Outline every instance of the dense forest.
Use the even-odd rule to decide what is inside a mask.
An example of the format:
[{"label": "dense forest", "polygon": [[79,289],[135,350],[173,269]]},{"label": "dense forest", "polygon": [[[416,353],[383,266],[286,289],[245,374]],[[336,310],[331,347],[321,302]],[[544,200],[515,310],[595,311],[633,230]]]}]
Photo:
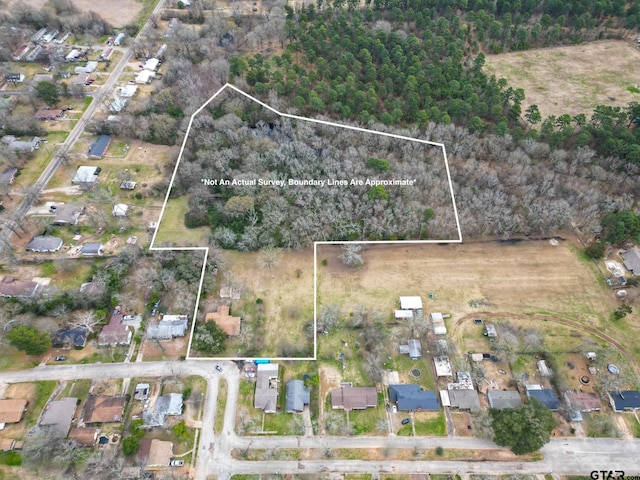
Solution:
[{"label": "dense forest", "polygon": [[[195,119],[187,149],[182,159],[171,195],[189,195],[189,209],[185,221],[187,227],[211,226],[215,240],[221,247],[254,250],[266,246],[296,248],[321,240],[374,240],[436,238],[449,239],[458,237],[449,186],[445,173],[442,149],[428,144],[280,117],[228,89],[223,100]],[[202,178],[213,180],[217,185],[203,184]]]}]

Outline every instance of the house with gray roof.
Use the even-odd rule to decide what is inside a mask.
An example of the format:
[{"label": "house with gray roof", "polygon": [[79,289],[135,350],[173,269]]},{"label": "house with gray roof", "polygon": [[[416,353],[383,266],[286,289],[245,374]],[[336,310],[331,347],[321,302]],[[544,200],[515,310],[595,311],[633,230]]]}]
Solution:
[{"label": "house with gray roof", "polygon": [[632,249],[621,253],[623,259],[623,263],[626,269],[635,275],[640,275],[640,249]]},{"label": "house with gray roof", "polygon": [[419,360],[422,356],[422,349],[420,341],[417,339],[408,339],[408,347],[409,351],[408,353],[411,360]]},{"label": "house with gray roof", "polygon": [[163,315],[163,316],[159,323],[155,324],[149,325],[147,329],[147,337],[151,339],[170,339],[176,337],[184,337],[188,326],[188,315]]},{"label": "house with gray roof", "polygon": [[289,380],[286,384],[286,390],[285,409],[287,413],[303,412],[305,405],[309,405],[310,399],[310,390],[304,386],[304,381],[295,379],[293,380]]},{"label": "house with gray roof", "polygon": [[509,408],[516,408],[522,405],[522,402],[520,394],[518,391],[511,391],[507,390],[505,391],[489,391],[487,394],[488,401],[491,408],[501,410]]},{"label": "house with gray roof", "polygon": [[11,185],[14,183],[18,173],[18,168],[14,167],[10,167],[3,171],[0,175],[0,185]]},{"label": "house with gray roof", "polygon": [[481,409],[478,393],[475,389],[451,389],[447,391],[449,398],[450,406],[457,408],[460,410],[466,410],[474,412],[480,411]]},{"label": "house with gray roof", "polygon": [[266,413],[275,413],[277,409],[278,387],[278,375],[279,365],[271,363],[269,364],[261,364],[257,365],[256,380],[256,387],[254,397],[254,409],[262,410]]},{"label": "house with gray roof", "polygon": [[85,347],[88,336],[88,331],[86,328],[77,326],[78,327],[69,327],[60,329],[53,335],[52,344],[55,348],[73,348],[80,349]]},{"label": "house with gray roof", "polygon": [[103,244],[99,243],[88,243],[82,246],[80,254],[85,256],[89,256],[104,255],[104,249]]},{"label": "house with gray roof", "polygon": [[27,252],[28,251],[40,253],[48,253],[55,252],[59,251],[64,241],[60,238],[52,236],[34,236],[30,241],[25,248]]},{"label": "house with gray roof", "polygon": [[608,392],[610,403],[614,411],[619,412],[639,410],[640,408],[640,392],[633,390],[626,390],[628,391],[612,392]]},{"label": "house with gray roof", "polygon": [[531,389],[527,388],[527,398],[535,398],[552,411],[558,411],[560,406],[560,401],[558,397],[553,389]]},{"label": "house with gray roof", "polygon": [[177,416],[182,415],[183,405],[183,395],[180,393],[171,393],[157,397],[153,410],[145,410],[143,414],[144,423],[146,427],[161,426],[165,425],[165,420],[167,416]]},{"label": "house with gray roof", "polygon": [[396,402],[398,410],[405,411],[418,411],[422,410],[437,411],[440,407],[435,392],[421,389],[420,385],[414,384],[400,384],[398,385],[389,385],[389,394],[391,402]]},{"label": "house with gray roof", "polygon": [[62,226],[67,225],[78,225],[79,217],[83,212],[85,208],[81,206],[65,204],[66,205],[58,205],[56,208],[56,214],[53,222],[51,223],[54,225],[58,225]]},{"label": "house with gray roof", "polygon": [[40,425],[49,428],[55,438],[66,438],[71,427],[72,421],[76,411],[78,403],[78,399],[73,397],[69,397],[52,401],[47,404],[41,417]]},{"label": "house with gray roof", "polygon": [[72,181],[72,185],[73,184],[79,185],[83,187],[88,188],[92,187],[97,181],[100,170],[100,167],[88,166],[80,166],[77,170],[75,175]]}]

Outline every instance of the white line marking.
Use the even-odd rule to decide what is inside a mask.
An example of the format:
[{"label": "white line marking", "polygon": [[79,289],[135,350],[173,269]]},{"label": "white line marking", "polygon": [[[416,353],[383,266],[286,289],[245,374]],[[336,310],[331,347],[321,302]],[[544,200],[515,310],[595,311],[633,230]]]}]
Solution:
[{"label": "white line marking", "polygon": [[270,359],[275,361],[298,360],[317,360],[317,245],[354,243],[359,244],[422,244],[445,243],[462,243],[462,235],[445,145],[441,143],[353,126],[295,115],[281,112],[252,96],[231,84],[226,83],[199,108],[194,112],[190,118],[166,195],[161,209],[160,216],[149,247],[149,251],[204,251],[204,257],[202,270],[196,302],[192,319],[192,324],[186,358],[208,360],[253,360],[253,358],[243,357],[189,357],[201,294],[209,251],[209,247],[154,247],[155,241],[160,227],[174,182],[195,117],[220,94],[228,88],[233,90],[279,116],[287,118],[366,133],[370,133],[393,138],[426,144],[441,148],[442,150],[458,234],[458,239],[452,240],[415,240],[393,241],[320,241],[314,242],[313,253],[314,265],[314,354],[312,358],[286,357]]}]

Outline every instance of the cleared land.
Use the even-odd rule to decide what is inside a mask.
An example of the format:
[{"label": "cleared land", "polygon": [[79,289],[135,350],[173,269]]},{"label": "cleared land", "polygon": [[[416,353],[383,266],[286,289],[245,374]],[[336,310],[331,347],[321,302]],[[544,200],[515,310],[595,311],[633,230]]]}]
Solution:
[{"label": "cleared land", "polygon": [[[637,337],[639,328],[631,318],[622,322],[611,323],[608,316],[617,305],[614,295],[601,281],[593,264],[579,259],[575,246],[567,240],[554,247],[547,241],[525,241],[518,242],[489,241],[480,243],[440,245],[410,245],[404,244],[372,245],[363,253],[364,265],[357,269],[346,269],[337,258],[341,247],[324,245],[318,247],[318,289],[319,303],[338,303],[346,317],[359,303],[386,313],[395,308],[399,295],[421,295],[425,304],[425,313],[439,311],[452,314],[452,322],[463,316],[475,313],[510,312],[522,314],[545,313],[573,320],[598,329],[617,339],[637,357],[638,351],[629,339]],[[324,266],[319,262],[326,257],[328,265]],[[434,294],[433,301],[428,299],[429,292]]]},{"label": "cleared land", "polygon": [[[106,22],[115,27],[122,27],[135,21],[139,13],[143,7],[143,1],[127,0],[111,0],[108,2],[97,2],[93,0],[72,0],[72,3],[78,11],[82,12],[87,11],[93,11],[102,17]],[[48,6],[48,0],[20,0],[24,3],[36,9]],[[8,0],[0,4],[0,11],[10,11],[13,4],[19,3],[19,0]]]},{"label": "cleared land", "polygon": [[575,46],[541,49],[497,55],[487,55],[484,69],[487,73],[506,78],[511,86],[524,89],[526,96],[523,106],[523,112],[529,105],[537,104],[543,116],[581,113],[590,114],[594,106],[600,104],[624,106],[633,101],[640,101],[640,94],[629,92],[628,87],[637,88],[640,71],[640,51],[636,50],[633,43],[620,40],[599,42]]}]

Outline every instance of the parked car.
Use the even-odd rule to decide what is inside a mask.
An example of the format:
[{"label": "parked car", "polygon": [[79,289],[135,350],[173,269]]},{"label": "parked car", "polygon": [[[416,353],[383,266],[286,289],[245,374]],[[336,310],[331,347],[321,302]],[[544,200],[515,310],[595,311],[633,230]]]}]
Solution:
[{"label": "parked car", "polygon": [[184,466],[184,461],[182,460],[173,460],[170,462],[170,466],[175,467],[179,467]]},{"label": "parked car", "polygon": [[56,356],[55,359],[55,361],[65,361],[67,360],[67,356]]},{"label": "parked car", "polygon": [[222,372],[222,369],[220,365],[216,365],[215,368],[218,372]]},{"label": "parked car", "polygon": [[474,319],[474,323],[477,324],[482,324],[483,322],[483,320],[481,319]]},{"label": "parked car", "polygon": [[403,424],[401,425],[406,425],[410,423],[410,418],[407,418],[403,419],[401,423]]},{"label": "parked car", "polygon": [[398,406],[394,405],[392,407],[392,412],[393,414],[397,414],[397,407]]}]

